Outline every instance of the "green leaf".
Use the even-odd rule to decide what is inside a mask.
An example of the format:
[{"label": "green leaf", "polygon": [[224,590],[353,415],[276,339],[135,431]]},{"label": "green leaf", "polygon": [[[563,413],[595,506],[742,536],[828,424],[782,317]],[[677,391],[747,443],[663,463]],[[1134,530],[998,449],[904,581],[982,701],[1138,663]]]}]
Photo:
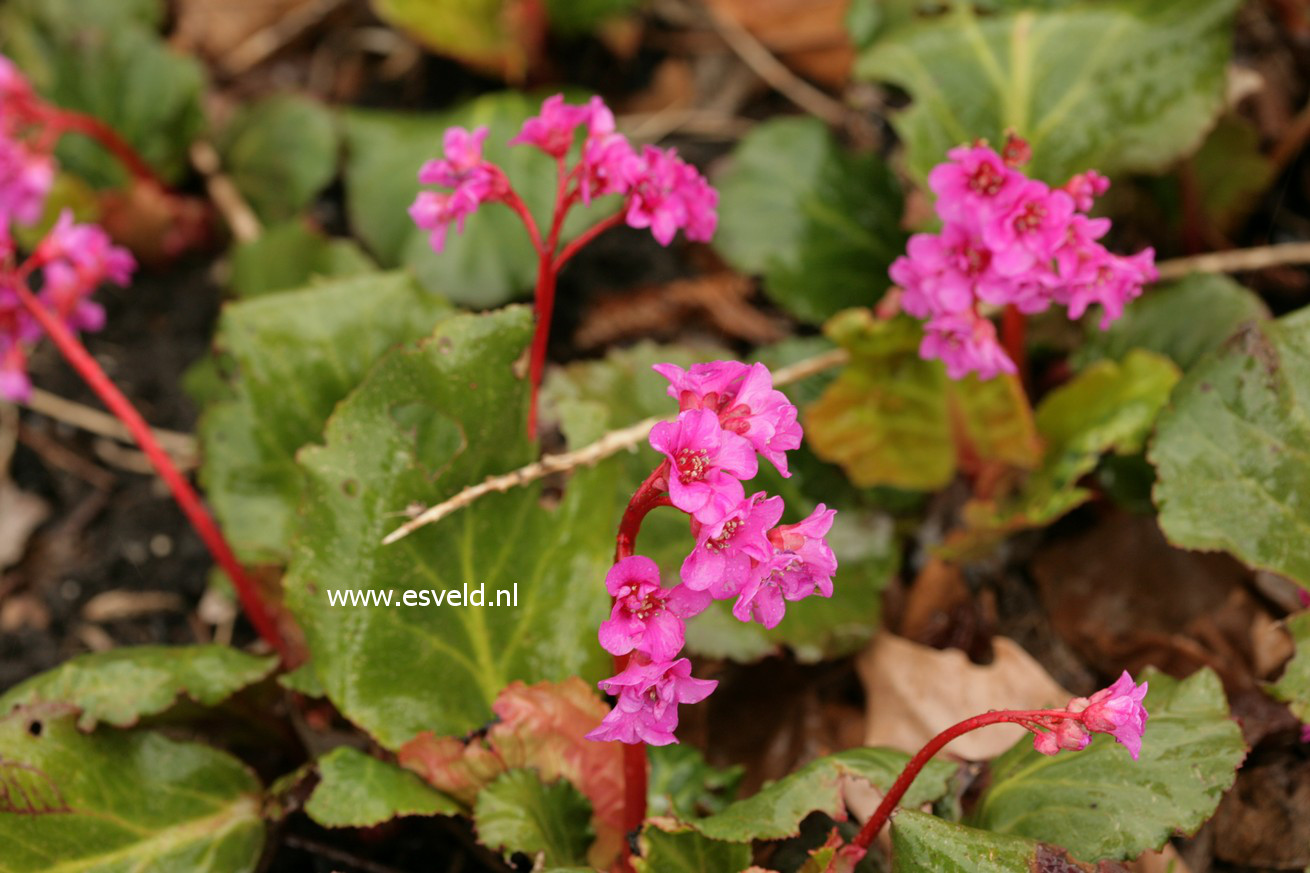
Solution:
[{"label": "green leaf", "polygon": [[873,304],[891,283],[886,273],[892,261],[903,252],[906,236],[900,228],[901,192],[893,174],[879,155],[848,153],[817,119],[797,118],[765,121],[741,140],[730,168],[715,180],[720,192],[720,221],[713,245],[739,271],[763,274],[766,293],[796,318],[818,324],[847,307]]},{"label": "green leaf", "polygon": [[1304,723],[1310,723],[1310,612],[1302,612],[1288,619],[1287,627],[1292,636],[1296,646],[1295,655],[1286,667],[1279,681],[1270,687],[1271,693],[1278,699],[1288,703],[1292,713]]},{"label": "green leaf", "polygon": [[1310,492],[1310,309],[1304,309],[1274,321],[1253,324],[1194,366],[1175,390],[1168,408],[1162,415],[1148,455],[1159,475],[1153,495],[1160,512],[1160,526],[1172,543],[1185,548],[1228,551],[1247,564],[1280,573],[1310,588],[1310,507],[1305,498]]},{"label": "green leaf", "polygon": [[1254,123],[1237,114],[1228,114],[1221,118],[1191,161],[1190,168],[1195,177],[1199,198],[1207,214],[1220,230],[1236,229],[1257,204],[1258,198],[1275,180],[1275,168],[1271,159],[1263,151],[1260,132]]},{"label": "green leaf", "polygon": [[908,489],[933,490],[947,485],[964,459],[997,460],[1025,468],[1037,465],[1039,448],[1031,410],[1019,382],[1006,374],[984,382],[973,376],[957,382],[948,378],[941,362],[920,359],[918,352],[922,328],[912,319],[879,320],[868,309],[854,309],[842,313],[826,326],[828,335],[851,352],[852,361],[805,414],[806,437],[820,458],[840,464],[854,483],[861,486],[886,485]]},{"label": "green leaf", "polygon": [[[63,108],[79,110],[100,118],[131,144],[149,164],[170,181],[179,180],[188,168],[187,149],[205,125],[201,102],[205,84],[203,68],[196,59],[174,52],[155,30],[164,14],[162,2],[105,3],[100,0],[13,0],[0,9],[0,46],[24,71],[41,94]],[[61,142],[57,154],[66,167],[97,185],[116,185],[126,178],[125,172],[101,146],[82,136],[69,136]]]},{"label": "green leaf", "polygon": [[1047,451],[1041,465],[1016,492],[995,500],[972,499],[963,512],[968,527],[950,537],[942,554],[958,556],[978,553],[1013,532],[1049,524],[1089,499],[1092,492],[1078,485],[1079,480],[1094,469],[1101,456],[1109,451],[1128,456],[1141,451],[1181,374],[1169,359],[1143,349],[1132,349],[1120,363],[1106,359],[1089,366],[1069,382],[1047,395],[1036,411],[1036,425]]},{"label": "green leaf", "polygon": [[339,137],[333,113],[318,101],[292,94],[278,94],[243,106],[223,133],[219,146],[229,176],[262,220],[267,222],[289,219],[306,207],[331,181],[337,172]]},{"label": "green leaf", "polygon": [[1089,321],[1089,340],[1074,358],[1080,368],[1104,358],[1122,360],[1133,348],[1141,348],[1167,356],[1185,372],[1207,353],[1218,347],[1247,323],[1263,321],[1270,317],[1268,308],[1258,296],[1228,277],[1214,274],[1194,274],[1175,283],[1153,289],[1126,309],[1124,316],[1104,331],[1096,330],[1095,321]]},{"label": "green leaf", "polygon": [[292,221],[268,227],[258,239],[236,245],[232,258],[231,292],[238,298],[251,298],[275,292],[296,289],[330,278],[348,278],[375,272],[376,266],[358,244],[347,238],[330,238],[299,221]]},{"label": "green leaf", "polygon": [[515,852],[523,852],[533,857],[542,856],[547,866],[585,864],[587,851],[592,839],[590,823],[592,808],[586,797],[568,781],[560,779],[549,784],[544,783],[534,770],[514,769],[503,774],[478,794],[474,814],[474,823],[480,842],[509,856]]},{"label": "green leaf", "polygon": [[739,873],[751,864],[751,848],[747,842],[725,842],[708,838],[690,826],[670,820],[655,820],[647,823],[639,837],[640,857],[634,859],[634,865],[638,873]]},{"label": "green leaf", "polygon": [[[431,251],[427,234],[419,230],[406,211],[421,189],[416,178],[422,164],[440,155],[444,131],[450,126],[489,127],[483,157],[501,167],[541,227],[548,228],[556,190],[556,174],[553,160],[532,146],[507,146],[525,119],[539,111],[540,101],[514,91],[487,95],[447,113],[414,115],[362,110],[348,111],[344,116],[347,151],[345,178],[348,217],[354,232],[385,267],[409,266],[427,288],[445,293],[456,303],[477,307],[497,306],[533,288],[539,261],[520,219],[503,204],[486,204],[467,220],[463,233],[449,233],[442,254]],[[572,210],[561,237],[566,241],[613,210],[616,198],[603,198],[602,205]]]},{"label": "green leaf", "polygon": [[0,716],[18,707],[41,702],[56,702],[74,705],[80,712],[78,727],[88,731],[101,721],[121,728],[135,725],[140,718],[167,711],[182,694],[204,706],[215,706],[238,691],[268,677],[278,664],[275,657],[256,657],[222,645],[130,647],[77,656],[14,687],[0,697]]},{"label": "green leaf", "polygon": [[418,288],[411,277],[396,272],[328,282],[313,287],[239,302],[225,306],[215,343],[229,362],[229,395],[207,405],[198,427],[204,450],[201,481],[230,542],[247,559],[281,564],[287,560],[292,527],[304,483],[294,455],[304,445],[319,440],[329,414],[392,346],[425,335],[450,309],[444,301]]},{"label": "green leaf", "polygon": [[321,698],[326,695],[314,669],[312,661],[307,661],[296,668],[277,677],[277,681],[280,686],[290,691],[314,698]]},{"label": "green leaf", "polygon": [[1026,10],[981,17],[963,2],[948,16],[909,24],[875,42],[857,61],[857,75],[902,86],[913,97],[913,105],[892,120],[906,146],[911,170],[921,180],[954,147],[983,137],[998,145],[1009,128],[1028,139],[1033,148],[1031,175],[1058,184],[1074,173],[1094,168],[1106,173],[1159,172],[1198,146],[1224,104],[1225,69],[1230,54],[1233,15],[1239,0],[1124,0],[1120,2],[1082,3],[1051,11]]},{"label": "green leaf", "polygon": [[242,873],[255,870],[264,842],[259,781],[239,762],[224,752],[199,744],[176,742],[146,731],[80,733],[71,707],[43,705],[19,709],[0,721],[0,783],[8,788],[0,797],[0,873],[117,873],[128,870],[158,873],[183,870],[196,873]]},{"label": "green leaf", "polygon": [[1175,832],[1193,833],[1214,813],[1224,792],[1231,787],[1246,751],[1239,726],[1231,719],[1219,678],[1207,668],[1180,682],[1153,670],[1142,676],[1151,686],[1144,704],[1149,714],[1140,757],[1136,762],[1112,737],[1099,734],[1085,751],[1048,756],[1040,755],[1026,737],[992,763],[991,783],[981,798],[970,823],[994,831],[1055,843],[1088,860],[1136,858],[1143,851],[1160,848]]},{"label": "green leaf", "polygon": [[1065,873],[1095,873],[1095,868],[1075,861],[1062,849],[1019,837],[1002,835],[961,825],[910,809],[902,809],[892,821],[893,873],[1033,873],[1037,871],[1061,871]]},{"label": "green leaf", "polygon": [[[304,523],[286,579],[288,601],[304,629],[321,683],[341,712],[392,751],[423,731],[460,736],[486,724],[496,695],[514,678],[530,682],[579,675],[593,682],[604,675],[609,661],[596,642],[596,628],[610,610],[603,582],[610,560],[618,508],[594,470],[574,475],[562,504],[552,511],[541,507],[539,486],[488,496],[390,546],[380,545],[412,502],[436,503],[489,476],[517,468],[535,455],[525,433],[527,387],[514,371],[532,330],[529,309],[513,307],[480,316],[462,314],[443,321],[432,338],[390,354],[334,412],[326,430],[326,445],[304,448],[298,456],[308,484],[302,508]],[[394,592],[392,606],[332,606],[327,591],[349,589]],[[420,593],[457,591],[461,604],[402,606],[404,591]],[[484,591],[486,607],[467,604],[464,588]],[[508,592],[518,592],[513,605],[492,605]]]},{"label": "green leaf", "polygon": [[[732,841],[781,839],[799,834],[801,820],[812,812],[819,811],[838,819],[844,814],[843,785],[847,780],[860,780],[886,792],[909,761],[909,755],[887,748],[857,748],[819,759],[765,788],[750,798],[736,802],[720,813],[693,823],[694,828],[710,838]],[[912,807],[936,800],[946,793],[948,780],[955,767],[946,761],[934,760],[925,767],[904,797],[902,805]]]},{"label": "green leaf", "polygon": [[546,0],[546,7],[551,31],[567,36],[589,34],[607,21],[634,11],[638,8],[640,0]]},{"label": "green leaf", "polygon": [[439,3],[428,0],[372,0],[371,4],[378,17],[438,53],[456,58],[482,71],[514,79],[522,79],[530,60],[526,17],[531,13],[525,0],[443,0]]},{"label": "green leaf", "polygon": [[455,815],[462,811],[460,804],[430,786],[413,773],[350,747],[338,747],[318,760],[320,780],[305,805],[305,812],[316,822],[326,827],[370,827],[397,817],[408,816]]},{"label": "green leaf", "polygon": [[651,815],[672,817],[685,820],[706,816],[720,811],[734,798],[744,774],[744,766],[736,765],[721,769],[713,767],[706,763],[700,750],[690,745],[672,744],[647,749],[651,767],[648,788],[648,806]]}]

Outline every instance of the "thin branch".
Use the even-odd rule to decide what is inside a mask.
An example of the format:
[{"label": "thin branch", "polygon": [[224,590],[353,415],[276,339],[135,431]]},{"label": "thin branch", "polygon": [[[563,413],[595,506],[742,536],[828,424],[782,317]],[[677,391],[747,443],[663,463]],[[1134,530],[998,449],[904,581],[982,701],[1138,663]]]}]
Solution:
[{"label": "thin branch", "polygon": [[835,127],[845,127],[853,116],[844,105],[795,74],[773,55],[769,49],[737,21],[717,10],[714,4],[706,4],[706,10],[715,29],[732,51],[765,82],[802,109]]},{"label": "thin branch", "polygon": [[302,4],[282,15],[269,27],[263,28],[248,37],[219,61],[219,66],[228,76],[235,77],[251,69],[269,58],[321,21],[343,4],[346,0],[318,0],[307,4]]},{"label": "thin branch", "polygon": [[1250,271],[1285,265],[1310,264],[1310,242],[1298,242],[1209,253],[1163,261],[1157,265],[1160,281],[1166,281],[1181,278],[1191,273],[1233,273]]},{"label": "thin branch", "polygon": [[229,176],[223,173],[219,156],[212,144],[198,139],[190,147],[189,154],[192,165],[204,177],[207,192],[236,239],[241,242],[250,242],[259,238],[263,231],[262,223]]},{"label": "thin branch", "polygon": [[[654,426],[667,417],[651,417],[625,428],[609,432],[592,444],[571,452],[544,456],[539,460],[507,474],[491,477],[481,483],[467,488],[448,500],[429,508],[392,532],[383,541],[384,546],[396,542],[423,526],[436,522],[491,492],[504,492],[539,480],[549,475],[595,464],[622,451],[633,449],[645,440]],[[777,370],[774,375],[774,385],[781,386],[793,383],[845,363],[849,357],[845,350],[835,349]]]},{"label": "thin branch", "polygon": [[[34,387],[24,405],[29,409],[47,417],[97,435],[108,437],[123,443],[134,443],[133,438],[128,428],[114,416]],[[178,463],[193,468],[198,452],[195,438],[188,434],[156,428],[150,429],[157,440]]]}]

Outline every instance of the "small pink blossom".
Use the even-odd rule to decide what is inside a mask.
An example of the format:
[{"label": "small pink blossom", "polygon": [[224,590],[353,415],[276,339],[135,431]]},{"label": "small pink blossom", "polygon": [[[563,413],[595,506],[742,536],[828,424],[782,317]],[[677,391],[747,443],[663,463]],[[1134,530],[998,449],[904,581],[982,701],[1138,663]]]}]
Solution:
[{"label": "small pink blossom", "polygon": [[0,130],[0,221],[29,225],[39,220],[43,211],[46,198],[54,181],[55,167],[53,159],[48,155],[35,152],[23,143],[8,136]]},{"label": "small pink blossom", "polygon": [[1034,748],[1042,754],[1052,756],[1062,750],[1081,751],[1090,743],[1090,735],[1080,722],[1074,719],[1056,719],[1048,732],[1036,732],[1034,738]]},{"label": "small pink blossom", "polygon": [[599,637],[602,647],[615,656],[637,651],[654,661],[670,660],[682,649],[684,640],[684,620],[703,611],[711,600],[710,594],[682,585],[667,589],[661,586],[658,566],[648,557],[635,555],[623,559],[613,566],[606,577],[606,586],[614,601],[611,617],[600,625]]},{"label": "small pink blossom", "polygon": [[774,551],[767,534],[784,513],[782,497],[769,497],[762,491],[743,501],[717,525],[699,525],[696,545],[681,566],[681,575],[685,586],[698,591],[706,591],[716,599],[733,597],[748,580],[754,564],[768,560]]},{"label": "small pink blossom", "polygon": [[683,230],[689,240],[707,242],[716,230],[718,194],[697,170],[681,160],[673,149],[664,150],[648,145],[643,148],[626,210],[625,221],[631,227],[639,229],[649,228],[660,245],[669,245],[679,229]]},{"label": "small pink blossom", "polygon": [[1064,292],[1070,318],[1078,318],[1092,305],[1098,304],[1103,308],[1099,328],[1105,330],[1122,315],[1126,304],[1140,295],[1144,284],[1154,280],[1158,275],[1154,265],[1154,249],[1148,248],[1132,256],[1124,257],[1102,251],[1099,257],[1093,256],[1081,262],[1076,281],[1068,285]]},{"label": "small pink blossom", "polygon": [[518,135],[509,141],[511,145],[524,144],[532,145],[555,158],[562,159],[572,146],[576,128],[587,121],[593,111],[588,107],[565,104],[563,94],[557,94],[545,100],[538,115],[530,118],[524,122]]},{"label": "small pink blossom", "polygon": [[766,366],[758,362],[752,365],[723,361],[693,365],[688,371],[672,364],[658,364],[653,368],[670,381],[669,395],[678,400],[682,410],[709,409],[717,414],[724,430],[741,435],[785,477],[789,475],[785,452],[799,447],[803,434],[796,409],[783,393],[773,388],[771,373]]},{"label": "small pink blossom", "polygon": [[1127,747],[1134,760],[1138,760],[1148,714],[1142,703],[1148,691],[1148,682],[1136,685],[1128,672],[1124,671],[1114,684],[1085,699],[1081,698],[1073,700],[1067,708],[1072,712],[1082,712],[1082,725],[1089,731],[1110,734],[1120,743]]},{"label": "small pink blossom", "polygon": [[678,724],[677,706],[682,703],[696,703],[706,698],[717,685],[717,681],[691,678],[691,662],[685,658],[670,662],[643,663],[634,658],[620,674],[599,683],[602,690],[618,697],[615,705],[599,726],[586,735],[591,740],[664,745],[678,742],[673,733]]},{"label": "small pink blossom", "polygon": [[482,158],[482,146],[488,134],[488,127],[482,126],[471,132],[461,127],[448,127],[443,137],[443,158],[431,160],[423,164],[419,172],[419,183],[426,185],[437,185],[454,189],[466,189],[471,196],[480,203],[491,195],[497,179],[497,171]]},{"label": "small pink blossom", "polygon": [[1065,241],[1069,222],[1074,213],[1074,199],[1062,190],[1052,191],[1041,181],[1029,180],[1020,185],[1018,196],[1007,210],[997,213],[982,224],[983,241],[993,253],[992,266],[1002,276],[1017,276],[1036,268],[1048,268],[1056,248]]},{"label": "small pink blossom", "polygon": [[758,470],[755,452],[744,438],[721,428],[717,415],[707,409],[683,411],[674,422],[661,422],[652,429],[649,439],[651,446],[666,456],[670,462],[669,483],[670,497],[674,505],[693,516],[700,524],[718,524],[745,498],[741,480],[753,478]]},{"label": "small pink blossom", "polygon": [[831,597],[833,590],[831,578],[837,570],[836,558],[825,538],[832,526],[836,511],[820,503],[807,518],[795,524],[783,525],[769,532],[768,538],[775,548],[775,561],[782,556],[791,558],[783,571],[782,590],[787,600],[798,600],[817,592],[824,597]]},{"label": "small pink blossom", "polygon": [[578,191],[583,202],[589,205],[594,197],[610,194],[628,194],[642,170],[642,162],[626,138],[616,132],[613,115],[600,97],[593,97],[589,103],[588,135],[584,143],[579,171]]},{"label": "small pink blossom", "polygon": [[1087,212],[1092,209],[1095,199],[1105,193],[1110,188],[1110,179],[1093,170],[1074,175],[1065,185],[1064,189],[1074,200],[1077,209],[1081,212]]},{"label": "small pink blossom", "polygon": [[477,210],[481,202],[472,190],[465,188],[460,188],[450,193],[422,191],[408,210],[412,219],[419,228],[429,233],[429,244],[434,251],[441,252],[450,226],[454,224],[458,232],[463,233],[465,220]]},{"label": "small pink blossom", "polygon": [[1025,177],[1007,165],[998,154],[984,144],[955,148],[948,152],[949,161],[934,168],[929,175],[929,186],[938,195],[937,212],[944,220],[976,226],[982,221],[1008,210],[1020,193]]},{"label": "small pink blossom", "polygon": [[920,356],[925,359],[939,359],[943,361],[950,379],[961,379],[971,372],[976,372],[981,379],[989,379],[1002,372],[1014,374],[1018,369],[999,344],[994,326],[989,320],[970,312],[936,316],[925,325],[925,334],[920,346]]}]

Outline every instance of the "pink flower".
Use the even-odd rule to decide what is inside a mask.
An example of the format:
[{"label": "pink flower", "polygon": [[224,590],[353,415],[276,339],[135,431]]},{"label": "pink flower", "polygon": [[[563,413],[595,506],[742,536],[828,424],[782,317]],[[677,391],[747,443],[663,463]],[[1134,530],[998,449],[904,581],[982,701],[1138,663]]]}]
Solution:
[{"label": "pink flower", "polygon": [[490,198],[497,182],[497,172],[493,166],[483,160],[481,150],[489,129],[483,125],[471,132],[461,127],[448,127],[443,137],[443,158],[431,160],[423,164],[419,172],[419,183],[426,185],[437,185],[454,189],[466,189],[475,200],[481,202]]},{"label": "pink flower", "polygon": [[1099,326],[1103,330],[1120,317],[1127,303],[1141,294],[1144,284],[1154,280],[1158,274],[1154,266],[1154,249],[1148,248],[1132,256],[1125,257],[1112,254],[1103,250],[1086,252],[1079,264],[1074,279],[1063,291],[1070,318],[1080,318],[1090,305],[1101,304],[1102,316]]},{"label": "pink flower", "polygon": [[467,188],[459,188],[450,193],[421,191],[408,211],[412,219],[419,228],[429,233],[429,244],[435,252],[443,251],[446,235],[451,224],[455,224],[458,232],[463,233],[465,219],[479,208],[480,202],[473,191]]},{"label": "pink flower", "polygon": [[717,193],[697,170],[681,160],[673,149],[665,150],[647,145],[641,153],[625,216],[626,223],[633,228],[649,228],[657,241],[667,246],[680,228],[692,241],[708,241],[713,235],[717,222]]},{"label": "pink flower", "polygon": [[670,662],[643,663],[634,658],[621,673],[598,684],[603,690],[618,697],[616,704],[599,726],[585,736],[592,740],[665,745],[678,742],[673,733],[678,724],[677,705],[683,703],[696,703],[706,698],[717,685],[717,681],[690,678],[691,663],[685,658]]},{"label": "pink flower", "polygon": [[53,183],[55,172],[54,161],[50,156],[33,151],[23,144],[0,131],[0,221],[13,221],[25,225],[33,224],[40,219],[46,198]]},{"label": "pink flower", "polygon": [[1074,199],[1062,190],[1052,191],[1041,181],[1027,180],[1020,186],[1018,195],[1007,210],[995,214],[982,225],[983,241],[993,253],[993,268],[1003,276],[1017,276],[1038,267],[1047,268],[1056,249],[1065,241],[1069,222],[1074,213]]},{"label": "pink flower", "polygon": [[606,576],[606,586],[614,601],[611,617],[600,625],[599,637],[602,648],[614,655],[623,655],[636,651],[655,661],[671,660],[682,648],[684,640],[684,619],[700,613],[711,601],[710,594],[682,585],[669,589],[661,587],[658,566],[650,558],[636,555],[625,558],[614,565]]},{"label": "pink flower", "polygon": [[945,363],[950,379],[960,379],[974,371],[982,379],[989,379],[1002,372],[1015,373],[1018,369],[999,345],[994,324],[972,312],[937,316],[925,325],[925,335],[920,346],[920,355],[924,360],[939,359]]},{"label": "pink flower", "polygon": [[993,256],[978,234],[968,229],[964,224],[946,224],[941,235],[919,234],[912,236],[907,247],[907,255],[897,259],[892,265],[889,276],[905,290],[901,303],[906,312],[919,318],[946,313],[958,313],[972,308],[976,299],[1004,299],[1012,292],[1014,282],[996,272],[992,265]]},{"label": "pink flower", "polygon": [[557,94],[545,100],[538,115],[530,118],[524,122],[518,135],[509,141],[511,145],[522,144],[532,145],[560,160],[566,155],[573,143],[575,128],[587,121],[592,109],[588,107],[564,104],[563,94]]},{"label": "pink flower", "polygon": [[669,485],[670,497],[674,505],[692,515],[701,524],[717,524],[743,500],[745,494],[740,480],[753,478],[757,471],[757,461],[751,445],[741,436],[724,430],[713,412],[703,409],[682,412],[674,422],[661,422],[652,429],[649,440],[652,447],[666,456],[670,462]]},{"label": "pink flower", "polygon": [[1090,743],[1090,735],[1080,722],[1074,719],[1056,719],[1049,732],[1036,732],[1034,738],[1034,749],[1045,755],[1056,755],[1060,750],[1081,751]]},{"label": "pink flower", "polygon": [[782,555],[791,558],[783,571],[782,590],[787,600],[799,600],[817,591],[824,597],[831,597],[833,589],[831,578],[837,570],[837,561],[825,538],[831,528],[836,511],[820,503],[807,518],[795,524],[783,525],[769,532],[769,540],[775,547],[775,563]]},{"label": "pink flower", "polygon": [[616,132],[613,115],[600,97],[593,97],[589,103],[588,137],[584,143],[580,165],[578,188],[582,201],[588,205],[594,197],[609,194],[628,194],[641,171],[642,163],[626,138]]},{"label": "pink flower", "polygon": [[1117,741],[1127,747],[1134,760],[1138,760],[1148,714],[1142,703],[1148,691],[1148,683],[1136,684],[1125,670],[1115,683],[1085,699],[1076,699],[1068,705],[1069,712],[1082,712],[1082,724],[1088,731],[1112,734]]},{"label": "pink flower", "polygon": [[75,273],[77,280],[93,289],[107,280],[122,286],[127,286],[136,267],[135,260],[126,249],[113,245],[107,233],[96,225],[75,223],[72,211],[65,208],[54,226],[38,245],[33,255],[38,263],[49,264],[63,261]]},{"label": "pink flower", "polygon": [[948,152],[949,161],[937,166],[929,175],[929,186],[938,195],[937,212],[944,220],[978,226],[980,222],[1007,210],[1018,196],[1025,179],[1023,174],[1007,166],[997,153],[985,145],[958,147]]},{"label": "pink flower", "polygon": [[783,511],[782,497],[768,498],[763,491],[743,501],[717,525],[700,525],[695,546],[682,564],[681,574],[685,587],[699,591],[706,591],[715,598],[733,597],[748,580],[754,564],[768,560],[774,551],[766,533],[779,521]]},{"label": "pink flower", "polygon": [[785,452],[799,447],[803,434],[796,409],[782,392],[773,389],[771,372],[760,362],[750,366],[735,362],[713,362],[693,365],[688,371],[672,364],[658,364],[653,368],[670,381],[669,395],[679,400],[681,410],[706,409],[716,412],[723,428],[746,438],[755,449],[775,466],[783,476],[789,476]]},{"label": "pink flower", "polygon": [[1110,180],[1094,170],[1074,175],[1063,187],[1074,200],[1076,208],[1081,212],[1087,212],[1093,207],[1095,198],[1105,193],[1110,186]]}]

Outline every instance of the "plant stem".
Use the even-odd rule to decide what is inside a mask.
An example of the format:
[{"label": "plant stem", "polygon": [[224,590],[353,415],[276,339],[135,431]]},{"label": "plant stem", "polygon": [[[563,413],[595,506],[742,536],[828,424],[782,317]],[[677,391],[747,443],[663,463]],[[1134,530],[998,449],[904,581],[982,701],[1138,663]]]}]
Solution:
[{"label": "plant stem", "polygon": [[[672,504],[665,491],[667,474],[669,466],[667,460],[657,466],[640,485],[630,500],[621,520],[616,540],[615,563],[633,555],[636,540],[643,519],[652,509]],[[623,755],[624,801],[623,814],[623,827],[626,835],[641,828],[646,816],[648,783],[648,758],[645,743],[624,744]],[[622,851],[622,869],[632,870],[630,843],[625,838]],[[626,667],[630,656],[624,655],[613,658],[616,675]]]},{"label": "plant stem", "polygon": [[168,190],[168,185],[148,163],[110,126],[90,115],[46,105],[42,107],[41,113],[48,126],[61,133],[70,132],[83,134],[95,140],[108,151],[137,179],[149,182],[164,190]]},{"label": "plant stem", "polygon": [[1032,723],[1055,718],[1081,721],[1081,714],[1060,710],[1015,711],[995,711],[972,717],[944,730],[928,742],[907,764],[878,807],[854,839],[853,845],[866,850],[883,827],[905,793],[926,764],[951,741],[974,730],[991,725],[1003,723],[1017,723],[1029,727]]},{"label": "plant stem", "polygon": [[254,582],[241,565],[215,523],[188,482],[177,469],[154,436],[149,426],[71,331],[19,280],[9,285],[66,359],[110,410],[125,426],[157,472],[169,487],[176,501],[217,562],[230,577],[242,606],[258,633],[288,662],[293,658],[268,606],[261,597]]}]

